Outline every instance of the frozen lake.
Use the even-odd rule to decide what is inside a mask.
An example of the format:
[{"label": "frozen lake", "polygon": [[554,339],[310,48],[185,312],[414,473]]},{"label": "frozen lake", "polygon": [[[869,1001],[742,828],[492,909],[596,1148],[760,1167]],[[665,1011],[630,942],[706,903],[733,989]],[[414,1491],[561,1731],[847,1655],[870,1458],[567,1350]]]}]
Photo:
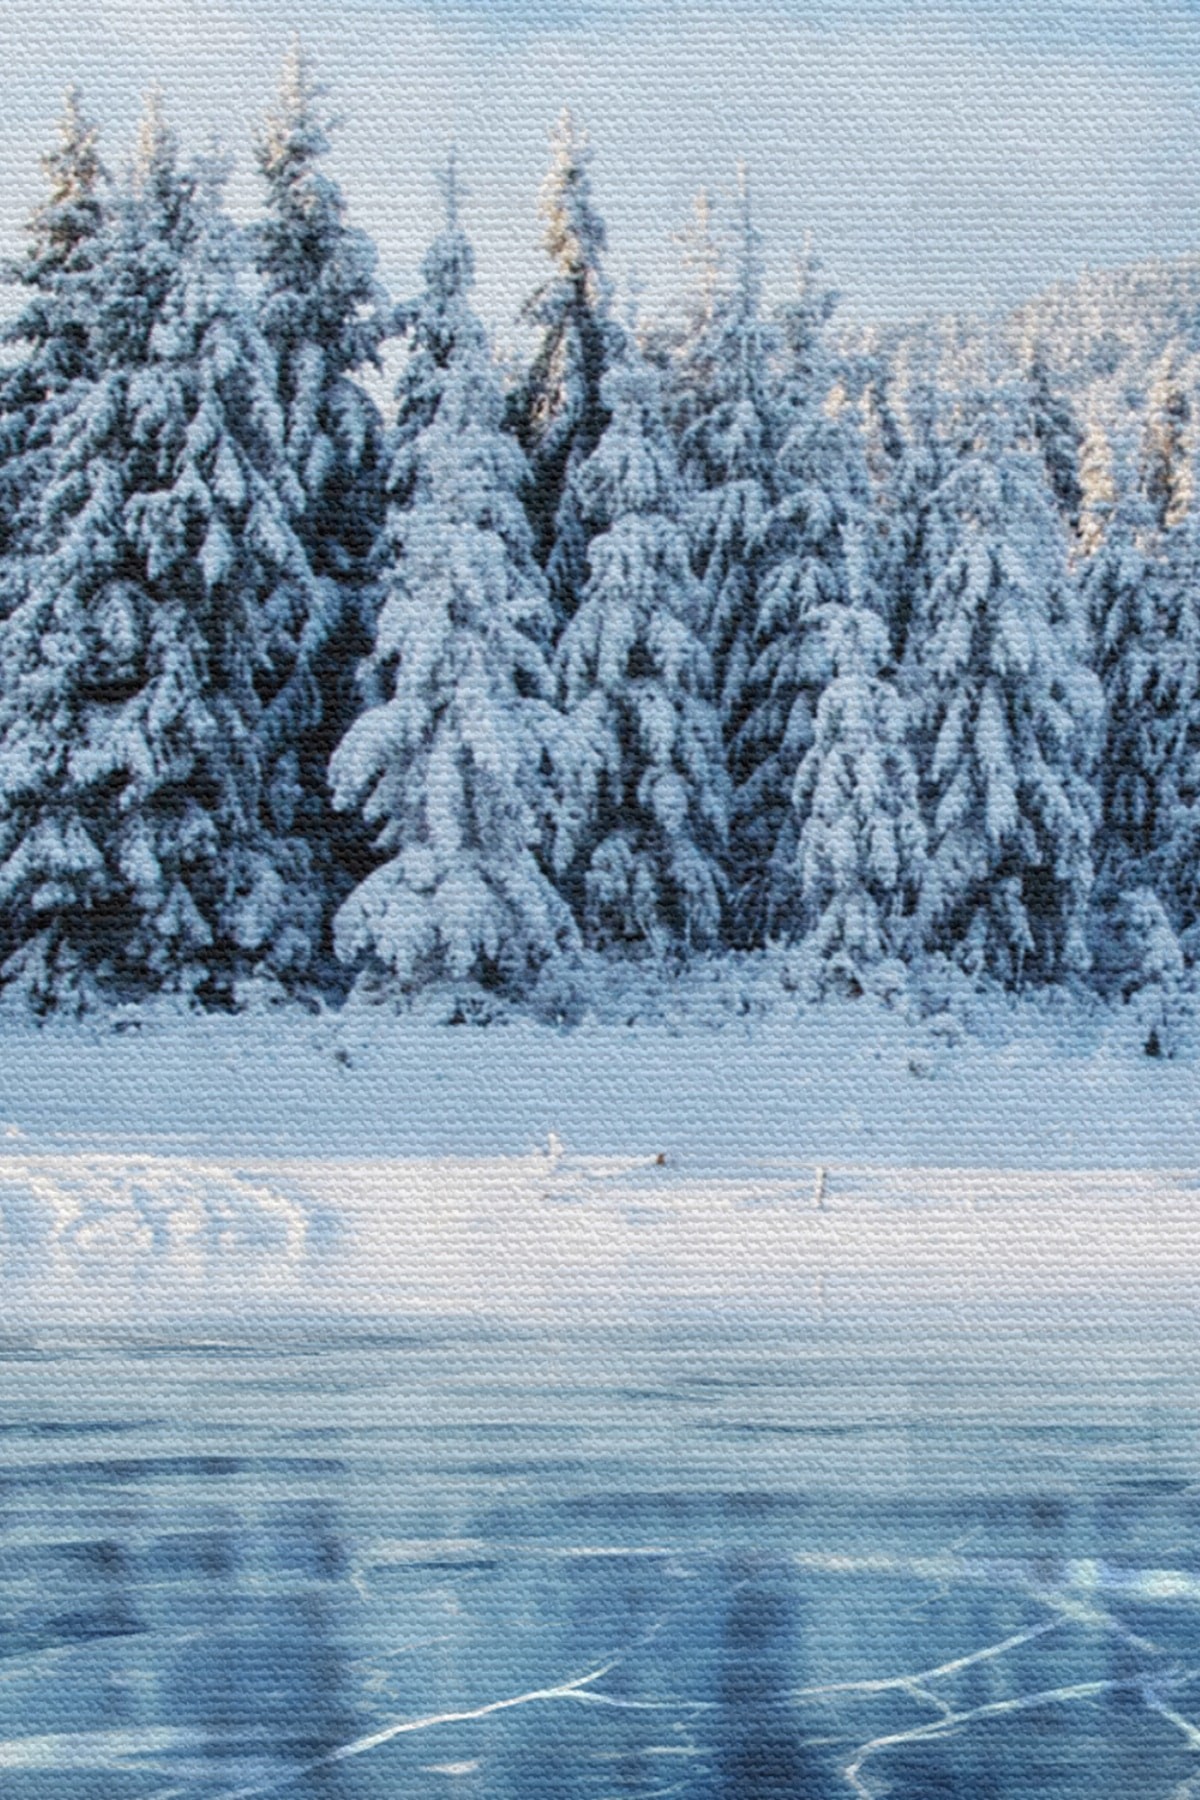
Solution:
[{"label": "frozen lake", "polygon": [[65,1348],[11,1340],[0,1361],[0,1775],[6,1800],[201,1800],[266,1792],[338,1800],[608,1800],[609,1796],[917,1800],[1189,1800],[1200,1782],[1200,1331],[1158,1309],[1096,1327],[1005,1316],[793,1321],[714,1314],[582,1329],[425,1325],[311,1343]]}]

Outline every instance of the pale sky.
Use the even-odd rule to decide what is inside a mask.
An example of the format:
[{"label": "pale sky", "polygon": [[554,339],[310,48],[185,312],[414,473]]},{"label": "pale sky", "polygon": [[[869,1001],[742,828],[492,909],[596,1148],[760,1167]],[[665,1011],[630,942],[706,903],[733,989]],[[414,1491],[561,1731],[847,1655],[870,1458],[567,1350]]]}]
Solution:
[{"label": "pale sky", "polygon": [[610,271],[622,286],[636,274],[651,310],[673,289],[680,231],[699,185],[729,189],[739,156],[748,161],[777,290],[808,230],[852,319],[1006,304],[1081,268],[1200,247],[1200,7],[1188,0],[712,0],[0,0],[0,249],[12,250],[41,188],[37,157],[52,137],[64,85],[78,79],[115,168],[128,156],[143,93],[157,79],[186,147],[219,135],[238,161],[233,200],[242,212],[254,199],[248,149],[293,30],[298,30],[344,121],[331,165],[346,187],[354,216],[378,241],[384,274],[397,297],[407,292],[438,213],[433,171],[455,141],[470,192],[464,216],[478,249],[480,305],[502,332],[542,270],[535,205],[551,123],[569,103],[595,143],[594,186],[610,232]]}]

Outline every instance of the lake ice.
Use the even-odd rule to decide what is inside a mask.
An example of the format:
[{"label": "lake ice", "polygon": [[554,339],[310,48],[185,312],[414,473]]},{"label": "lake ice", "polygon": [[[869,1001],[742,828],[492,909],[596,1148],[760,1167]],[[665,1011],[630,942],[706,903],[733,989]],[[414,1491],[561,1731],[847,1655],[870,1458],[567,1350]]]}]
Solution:
[{"label": "lake ice", "polygon": [[10,1342],[0,1364],[0,1772],[10,1800],[206,1800],[259,1793],[389,1800],[443,1793],[468,1800],[607,1800],[607,1796],[927,1800],[939,1793],[1006,1800],[1183,1800],[1195,1791],[1200,1711],[1200,1343],[1185,1317],[1071,1322],[1063,1309],[1041,1333],[1001,1308],[971,1329],[940,1311],[880,1322],[714,1314],[576,1327],[423,1323],[384,1332],[167,1345]]}]

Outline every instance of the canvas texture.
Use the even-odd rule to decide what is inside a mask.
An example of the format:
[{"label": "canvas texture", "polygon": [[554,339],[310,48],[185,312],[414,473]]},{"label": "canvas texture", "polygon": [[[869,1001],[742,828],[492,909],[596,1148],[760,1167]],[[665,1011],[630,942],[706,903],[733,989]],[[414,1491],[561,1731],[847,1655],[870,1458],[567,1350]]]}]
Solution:
[{"label": "canvas texture", "polygon": [[1200,1795],[1200,202],[1200,15],[1178,0],[128,0],[4,0],[0,32],[0,1772],[5,1800],[655,1800],[1189,1800]]}]

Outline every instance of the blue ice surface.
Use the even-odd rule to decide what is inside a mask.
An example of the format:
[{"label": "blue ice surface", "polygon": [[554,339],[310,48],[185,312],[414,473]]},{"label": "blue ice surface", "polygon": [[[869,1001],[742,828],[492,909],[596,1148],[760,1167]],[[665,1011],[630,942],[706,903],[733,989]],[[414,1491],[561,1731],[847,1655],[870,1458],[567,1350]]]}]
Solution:
[{"label": "blue ice surface", "polygon": [[798,1322],[762,1312],[545,1328],[428,1321],[336,1333],[56,1344],[10,1338],[0,1360],[0,1777],[7,1800],[206,1800],[265,1792],[353,1800],[610,1800],[610,1796],[908,1800],[1154,1800],[1191,1792],[1200,1707],[1200,1336],[1184,1313],[1037,1324],[999,1309],[967,1328],[945,1316]]}]

